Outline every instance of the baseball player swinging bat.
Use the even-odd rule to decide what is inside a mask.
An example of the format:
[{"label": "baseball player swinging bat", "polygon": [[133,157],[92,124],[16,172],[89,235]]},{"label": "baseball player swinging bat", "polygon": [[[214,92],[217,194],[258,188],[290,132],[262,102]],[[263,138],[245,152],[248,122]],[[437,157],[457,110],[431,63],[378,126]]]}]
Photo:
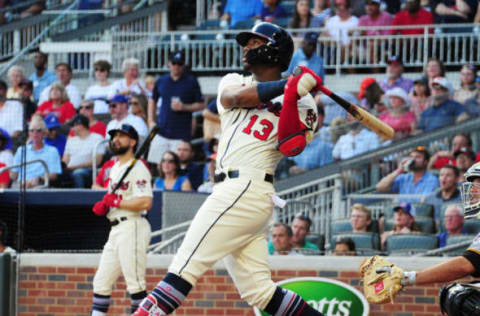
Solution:
[{"label": "baseball player swinging bat", "polygon": [[[383,122],[376,117],[360,107],[353,104],[349,102],[343,98],[339,96],[321,84],[317,89],[329,97],[345,109],[349,113],[360,122],[378,135],[385,139],[389,139],[393,138],[394,134],[393,128]],[[299,75],[303,71],[298,67],[293,71],[293,75]]]},{"label": "baseball player swinging bat", "polygon": [[133,159],[128,167],[116,185],[111,193],[115,193],[120,186],[122,185],[123,181],[124,180],[140,157],[144,154],[149,146],[150,143],[157,133],[159,129],[160,128],[156,126],[151,129],[151,130],[147,137],[142,144],[135,154]]}]

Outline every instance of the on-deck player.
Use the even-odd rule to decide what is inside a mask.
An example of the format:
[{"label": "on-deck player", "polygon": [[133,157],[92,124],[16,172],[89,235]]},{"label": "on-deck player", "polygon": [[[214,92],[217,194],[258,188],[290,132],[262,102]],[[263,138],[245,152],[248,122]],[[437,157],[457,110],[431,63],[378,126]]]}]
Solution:
[{"label": "on-deck player", "polygon": [[110,147],[114,154],[118,155],[118,159],[111,169],[108,184],[108,193],[104,195],[103,200],[95,204],[93,211],[98,216],[106,215],[112,226],[107,242],[104,247],[98,268],[93,281],[93,299],[92,316],[105,316],[109,307],[112,287],[121,272],[124,276],[128,291],[131,296],[131,309],[134,313],[143,298],[147,297],[145,277],[147,248],[150,242],[151,227],[145,216],[152,205],[153,197],[151,183],[151,175],[144,163],[137,162],[123,181],[116,193],[111,193],[134,158],[134,153],[138,144],[139,136],[134,127],[128,124],[122,124],[119,128],[109,131],[110,139]]},{"label": "on-deck player", "polygon": [[244,48],[243,67],[254,75],[248,76],[232,73],[223,77],[219,85],[217,104],[221,121],[222,132],[217,155],[217,167],[213,192],[199,209],[165,277],[141,304],[135,315],[164,315],[172,313],[182,303],[197,280],[217,261],[222,259],[242,298],[250,304],[273,315],[322,315],[311,307],[300,297],[293,292],[281,289],[272,281],[267,259],[268,252],[267,247],[266,230],[273,211],[273,172],[283,155],[295,155],[301,152],[315,129],[317,121],[316,105],[310,93],[322,80],[308,68],[303,68],[303,74],[281,81],[281,72],[287,69],[293,52],[293,41],[286,31],[272,23],[262,23],[253,27],[251,31],[239,33],[236,40]]}]

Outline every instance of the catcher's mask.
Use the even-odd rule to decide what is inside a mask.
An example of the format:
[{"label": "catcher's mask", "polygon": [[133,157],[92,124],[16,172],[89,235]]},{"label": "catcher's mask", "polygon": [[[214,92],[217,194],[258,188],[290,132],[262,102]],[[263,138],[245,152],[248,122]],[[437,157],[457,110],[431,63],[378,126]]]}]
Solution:
[{"label": "catcher's mask", "polygon": [[480,183],[473,183],[474,179],[480,178],[480,163],[476,163],[468,169],[464,175],[465,181],[462,185],[461,190],[462,200],[464,208],[464,215],[465,219],[475,218],[479,218],[480,208]]}]

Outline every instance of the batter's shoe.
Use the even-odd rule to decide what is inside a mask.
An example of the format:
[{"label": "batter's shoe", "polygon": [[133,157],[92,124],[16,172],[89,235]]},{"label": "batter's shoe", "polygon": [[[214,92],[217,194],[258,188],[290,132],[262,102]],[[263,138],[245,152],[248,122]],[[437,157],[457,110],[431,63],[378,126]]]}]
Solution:
[{"label": "batter's shoe", "polygon": [[147,297],[143,299],[138,308],[132,316],[156,316],[167,315],[158,307],[156,298],[152,295],[148,295]]}]

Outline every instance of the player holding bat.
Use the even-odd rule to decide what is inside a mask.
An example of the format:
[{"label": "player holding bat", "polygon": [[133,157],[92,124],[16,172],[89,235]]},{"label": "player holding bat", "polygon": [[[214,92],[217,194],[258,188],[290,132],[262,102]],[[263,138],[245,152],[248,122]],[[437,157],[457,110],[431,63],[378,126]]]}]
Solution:
[{"label": "player holding bat", "polygon": [[96,203],[93,208],[93,212],[100,217],[106,215],[111,224],[111,231],[102,253],[98,269],[93,280],[93,299],[92,316],[105,316],[109,308],[112,286],[122,272],[131,297],[131,310],[135,311],[142,299],[147,296],[145,277],[147,248],[150,242],[151,226],[145,217],[147,212],[152,206],[153,195],[151,185],[151,175],[144,163],[135,163],[142,154],[155,134],[155,130],[152,130],[142,146],[134,157],[139,137],[135,128],[128,124],[123,124],[118,128],[109,131],[111,151],[118,156],[118,160],[112,168],[109,177],[108,193],[104,195],[102,201]]}]

